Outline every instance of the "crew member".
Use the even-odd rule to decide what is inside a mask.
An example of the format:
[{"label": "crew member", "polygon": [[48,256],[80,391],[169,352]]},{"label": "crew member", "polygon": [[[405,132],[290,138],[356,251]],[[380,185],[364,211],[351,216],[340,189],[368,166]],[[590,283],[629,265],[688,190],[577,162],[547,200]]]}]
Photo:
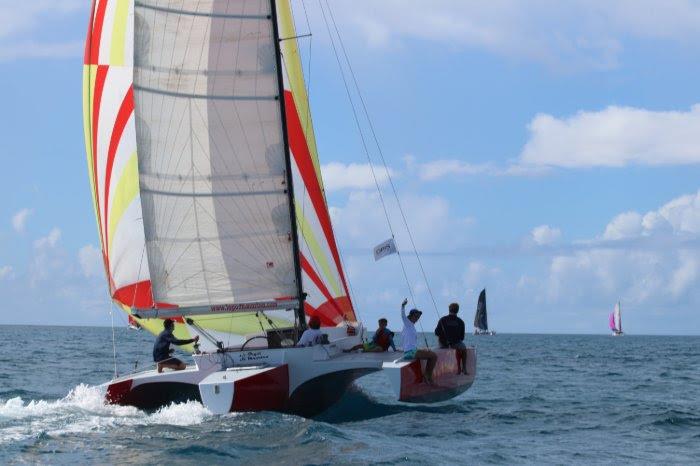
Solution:
[{"label": "crew member", "polygon": [[408,301],[406,298],[402,303],[401,308],[401,315],[404,325],[402,333],[402,337],[404,354],[404,359],[409,360],[415,359],[422,360],[426,360],[425,380],[428,384],[433,385],[433,370],[437,361],[437,355],[429,349],[417,349],[417,333],[415,324],[423,313],[417,309],[411,309],[407,317],[404,309]]},{"label": "crew member", "polygon": [[166,368],[178,371],[186,369],[186,364],[179,359],[171,356],[171,354],[174,350],[170,348],[170,343],[178,346],[195,343],[199,340],[199,336],[195,336],[193,339],[181,340],[176,338],[173,334],[175,325],[172,319],[165,319],[163,323],[164,329],[157,337],[153,349],[153,358],[157,365],[157,369],[158,373],[162,373],[163,369]]},{"label": "crew member", "polygon": [[451,303],[448,308],[449,315],[443,317],[439,320],[435,330],[435,335],[437,335],[440,343],[441,348],[451,348],[457,350],[458,370],[458,374],[462,373],[467,374],[466,364],[467,356],[467,350],[464,343],[465,333],[465,325],[462,319],[457,316],[459,309],[458,303]]}]

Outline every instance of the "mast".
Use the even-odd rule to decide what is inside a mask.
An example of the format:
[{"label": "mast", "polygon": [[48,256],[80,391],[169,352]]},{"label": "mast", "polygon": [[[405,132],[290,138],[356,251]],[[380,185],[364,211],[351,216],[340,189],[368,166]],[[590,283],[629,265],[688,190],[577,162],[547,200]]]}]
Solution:
[{"label": "mast", "polygon": [[294,255],[294,267],[298,302],[299,304],[295,311],[297,316],[298,325],[301,330],[306,329],[306,323],[304,307],[305,295],[303,291],[300,258],[300,253],[297,224],[294,194],[291,155],[289,143],[285,102],[285,95],[281,55],[280,40],[277,13],[276,0],[271,0],[271,18],[273,26],[273,35],[274,39],[278,84],[279,91],[278,96],[282,121],[285,163],[286,167],[287,192],[289,200],[291,224],[291,232],[292,244]]}]

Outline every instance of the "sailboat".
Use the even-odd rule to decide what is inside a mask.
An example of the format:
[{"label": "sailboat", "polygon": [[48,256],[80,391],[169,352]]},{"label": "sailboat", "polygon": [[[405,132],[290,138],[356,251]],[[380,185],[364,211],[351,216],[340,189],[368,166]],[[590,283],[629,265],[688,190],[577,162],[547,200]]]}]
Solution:
[{"label": "sailboat", "polygon": [[[365,331],[352,300],[327,206],[290,0],[93,0],[85,49],[83,74],[85,146],[94,208],[110,297],[134,325],[158,335],[166,318],[175,321],[175,337],[185,339],[200,337],[198,346],[184,346],[195,361],[184,370],[161,372],[150,370],[116,377],[106,384],[106,402],[152,409],[174,402],[197,399],[213,412],[274,410],[313,416],[337,401],[358,376],[380,371],[386,374],[400,402],[432,402],[452,398],[472,386],[476,371],[476,353],[469,348],[468,375],[458,375],[455,350],[439,350],[434,386],[424,383],[420,361],[404,361],[401,353],[344,353],[364,340]],[[310,316],[319,318],[324,336],[321,345],[294,347]]]},{"label": "sailboat", "polygon": [[621,306],[619,300],[615,306],[614,311],[610,313],[609,318],[609,326],[613,336],[622,336],[623,334],[621,318]]},{"label": "sailboat", "polygon": [[486,292],[484,288],[480,293],[478,299],[477,307],[474,320],[474,335],[495,335],[495,332],[488,329],[487,311],[486,304]]}]

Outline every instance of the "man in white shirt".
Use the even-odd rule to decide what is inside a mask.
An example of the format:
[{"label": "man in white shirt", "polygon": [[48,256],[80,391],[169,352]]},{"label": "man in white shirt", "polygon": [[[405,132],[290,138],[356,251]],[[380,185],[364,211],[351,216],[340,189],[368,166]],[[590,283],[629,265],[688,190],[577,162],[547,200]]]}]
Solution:
[{"label": "man in white shirt", "polygon": [[408,301],[406,298],[402,303],[401,308],[401,315],[404,325],[402,333],[402,340],[405,360],[411,360],[415,359],[422,360],[426,360],[426,366],[424,378],[427,383],[433,385],[433,378],[432,380],[433,370],[437,361],[437,355],[429,349],[417,349],[417,333],[415,324],[423,313],[417,309],[412,309],[406,317],[405,308]]},{"label": "man in white shirt", "polygon": [[323,337],[323,333],[320,329],[320,319],[316,316],[312,316],[308,322],[308,328],[303,333],[297,345],[297,346],[302,347],[309,346],[313,346],[321,343]]}]

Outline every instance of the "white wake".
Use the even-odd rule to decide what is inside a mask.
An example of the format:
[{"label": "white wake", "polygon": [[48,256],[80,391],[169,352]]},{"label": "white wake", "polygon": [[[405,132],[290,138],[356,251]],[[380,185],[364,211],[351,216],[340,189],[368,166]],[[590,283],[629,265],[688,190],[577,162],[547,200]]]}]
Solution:
[{"label": "white wake", "polygon": [[101,432],[115,428],[155,425],[187,426],[201,424],[213,415],[199,403],[194,401],[166,406],[154,413],[148,414],[133,407],[104,404],[104,388],[81,384],[73,389],[66,397],[55,401],[37,400],[26,401],[19,397],[4,400],[0,399],[0,445],[39,437],[43,435],[56,436],[74,433]]}]

